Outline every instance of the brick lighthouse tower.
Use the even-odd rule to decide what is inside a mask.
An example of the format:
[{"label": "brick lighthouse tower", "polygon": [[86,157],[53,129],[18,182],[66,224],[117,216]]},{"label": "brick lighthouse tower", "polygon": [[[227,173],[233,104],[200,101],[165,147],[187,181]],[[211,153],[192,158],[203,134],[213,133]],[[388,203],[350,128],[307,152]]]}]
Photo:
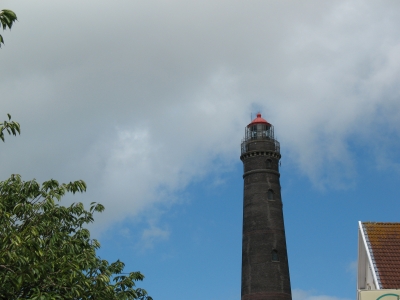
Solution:
[{"label": "brick lighthouse tower", "polygon": [[282,204],[279,167],[280,153],[280,143],[274,139],[274,127],[263,118],[259,112],[256,117],[245,129],[245,136],[241,145],[241,157],[244,167],[244,176],[243,236],[242,245],[242,277],[241,300],[292,300],[284,225]]}]

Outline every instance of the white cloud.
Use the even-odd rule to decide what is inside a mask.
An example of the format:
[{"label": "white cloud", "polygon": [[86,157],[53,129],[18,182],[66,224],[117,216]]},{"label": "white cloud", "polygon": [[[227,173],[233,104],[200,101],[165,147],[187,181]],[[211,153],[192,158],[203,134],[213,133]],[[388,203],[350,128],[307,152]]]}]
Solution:
[{"label": "white cloud", "polygon": [[[391,1],[304,1],[300,3],[276,1],[213,1],[191,2],[176,0],[172,1],[119,1],[117,5],[104,1],[76,1],[28,3],[4,2],[17,12],[19,20],[1,51],[4,59],[0,88],[2,92],[2,110],[21,122],[23,135],[15,139],[8,139],[0,160],[2,176],[21,172],[25,178],[37,177],[40,181],[52,177],[65,181],[82,178],[88,182],[87,202],[96,201],[106,204],[106,212],[99,218],[105,223],[135,215],[159,203],[172,203],[177,200],[175,195],[193,181],[213,172],[217,175],[238,160],[241,139],[251,111],[259,109],[274,126],[284,154],[283,159],[293,164],[318,187],[347,188],[357,176],[354,153],[349,150],[349,139],[377,150],[389,166],[397,156],[381,155],[397,145],[381,128],[390,128],[390,134],[400,135],[400,89],[397,84],[400,78],[400,30],[399,3]],[[104,16],[119,16],[111,21]],[[378,140],[370,144],[372,135]]]},{"label": "white cloud", "polygon": [[292,296],[293,300],[350,300],[347,298],[340,298],[331,296],[321,295],[315,295],[315,293],[298,289],[296,289],[292,291]]},{"label": "white cloud", "polygon": [[141,240],[138,244],[138,246],[144,250],[151,248],[153,248],[154,244],[155,243],[162,240],[166,240],[168,239],[170,235],[170,231],[166,229],[163,229],[159,227],[152,225],[151,227],[144,230],[142,234]]},{"label": "white cloud", "polygon": [[357,275],[358,261],[356,260],[351,262],[350,262],[347,267],[346,271],[351,273],[354,277],[355,279]]}]

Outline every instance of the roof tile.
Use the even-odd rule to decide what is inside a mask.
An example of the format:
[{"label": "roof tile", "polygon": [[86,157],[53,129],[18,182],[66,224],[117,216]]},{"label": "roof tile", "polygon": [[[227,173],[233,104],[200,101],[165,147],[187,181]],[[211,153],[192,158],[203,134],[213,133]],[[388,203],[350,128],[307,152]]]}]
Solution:
[{"label": "roof tile", "polygon": [[372,252],[378,274],[380,278],[381,288],[386,289],[395,289],[400,288],[400,223],[383,223],[363,222],[364,229],[368,237],[368,243]]}]

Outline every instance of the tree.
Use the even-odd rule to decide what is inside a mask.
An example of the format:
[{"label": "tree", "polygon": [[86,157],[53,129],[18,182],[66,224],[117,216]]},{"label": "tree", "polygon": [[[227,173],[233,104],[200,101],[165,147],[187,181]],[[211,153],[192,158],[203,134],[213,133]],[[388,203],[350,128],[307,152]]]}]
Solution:
[{"label": "tree", "polygon": [[68,192],[74,193],[86,191],[86,184],[82,181],[77,181],[66,184],[60,184],[55,180],[46,181],[41,185],[34,180],[24,182],[19,175],[14,175],[0,184],[0,299],[102,299],[106,300],[121,299],[143,299],[151,300],[146,291],[135,287],[135,281],[143,280],[144,276],[139,272],[132,272],[126,276],[121,274],[125,265],[119,260],[110,264],[96,255],[96,251],[100,246],[98,241],[90,238],[90,232],[83,226],[93,221],[93,212],[102,212],[105,208],[101,204],[91,203],[89,211],[85,210],[82,203],[75,203],[67,207],[61,206],[56,203]]},{"label": "tree", "polygon": [[20,134],[20,127],[19,123],[15,122],[16,121],[11,121],[11,116],[12,115],[8,114],[8,121],[4,121],[3,123],[0,123],[0,138],[4,143],[4,131],[6,131],[9,133],[7,134],[12,134],[15,136],[17,133]]},{"label": "tree", "polygon": [[[3,30],[7,29],[7,26],[11,31],[11,28],[13,24],[17,19],[17,18],[16,14],[12,11],[10,10],[4,9],[0,11],[0,19],[1,25],[3,28]],[[1,34],[0,36],[0,48],[2,43],[3,44],[4,44],[4,40]]]}]

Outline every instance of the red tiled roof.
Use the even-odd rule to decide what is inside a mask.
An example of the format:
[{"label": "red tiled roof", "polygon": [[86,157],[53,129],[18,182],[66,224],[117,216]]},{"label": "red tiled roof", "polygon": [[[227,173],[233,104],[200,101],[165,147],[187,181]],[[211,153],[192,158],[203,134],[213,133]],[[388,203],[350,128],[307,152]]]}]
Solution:
[{"label": "red tiled roof", "polygon": [[381,288],[386,289],[396,289],[400,288],[400,223],[382,223],[362,222],[363,226],[368,237],[368,243],[373,255],[373,259],[375,262],[375,266],[379,277],[378,282],[380,280]]}]

